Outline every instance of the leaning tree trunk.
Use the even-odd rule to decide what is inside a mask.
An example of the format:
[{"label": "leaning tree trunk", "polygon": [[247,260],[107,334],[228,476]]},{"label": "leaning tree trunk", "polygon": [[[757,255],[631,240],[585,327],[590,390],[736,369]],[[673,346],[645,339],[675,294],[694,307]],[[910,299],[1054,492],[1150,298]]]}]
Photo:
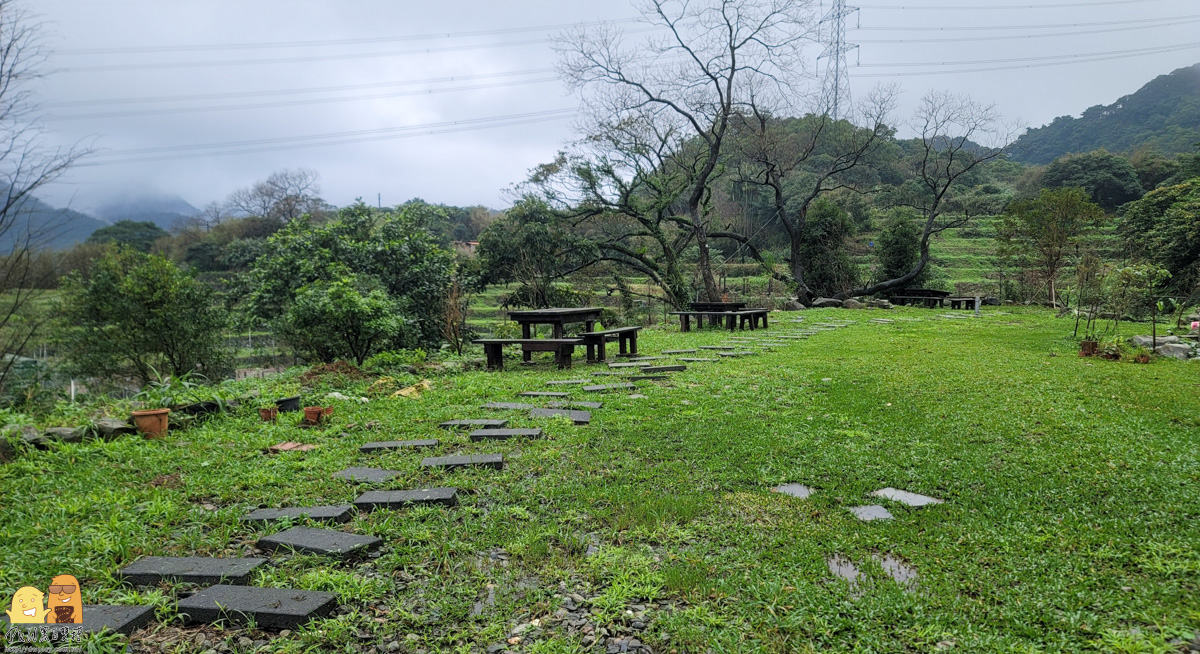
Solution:
[{"label": "leaning tree trunk", "polygon": [[698,209],[692,209],[691,217],[694,233],[699,251],[698,268],[704,288],[705,298],[709,301],[720,301],[721,295],[713,276],[706,230],[701,221]]}]

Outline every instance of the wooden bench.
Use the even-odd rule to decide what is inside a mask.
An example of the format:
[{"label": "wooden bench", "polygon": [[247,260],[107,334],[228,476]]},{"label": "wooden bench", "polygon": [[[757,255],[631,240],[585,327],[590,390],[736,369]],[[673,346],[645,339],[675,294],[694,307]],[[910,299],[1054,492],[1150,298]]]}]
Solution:
[{"label": "wooden bench", "polygon": [[555,352],[555,362],[559,369],[567,369],[571,367],[572,357],[575,346],[583,344],[583,338],[565,338],[563,339],[474,339],[473,343],[483,345],[486,358],[488,370],[503,370],[503,346],[508,345],[521,345],[523,353],[540,352]]},{"label": "wooden bench", "polygon": [[747,309],[735,312],[738,322],[738,329],[744,329],[748,321],[749,323],[751,332],[756,329],[759,321],[761,320],[763,329],[768,329],[768,318],[769,310],[765,309]]},{"label": "wooden bench", "polygon": [[606,342],[615,341],[619,343],[619,356],[625,357],[637,355],[637,336],[641,326],[615,328],[606,330],[580,333],[576,336],[581,339],[586,348],[586,357],[588,362],[601,361],[606,360]]},{"label": "wooden bench", "polygon": [[715,312],[707,311],[680,311],[668,312],[672,315],[678,315],[681,320],[681,332],[687,332],[691,330],[690,321],[692,315],[696,317],[698,329],[703,326],[703,317],[709,317],[713,324],[719,324],[723,321],[728,330],[744,329],[748,323],[751,330],[756,329],[760,319],[765,330],[768,326],[767,315],[768,309],[747,309],[749,310]]},{"label": "wooden bench", "polygon": [[975,309],[976,298],[972,296],[973,297],[949,297],[943,298],[951,304],[951,309],[962,309],[971,310]]}]

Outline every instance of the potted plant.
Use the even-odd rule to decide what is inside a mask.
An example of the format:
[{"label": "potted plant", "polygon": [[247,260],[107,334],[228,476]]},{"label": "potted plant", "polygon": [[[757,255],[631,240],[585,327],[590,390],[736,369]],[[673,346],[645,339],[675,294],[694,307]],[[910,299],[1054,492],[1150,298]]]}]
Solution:
[{"label": "potted plant", "polygon": [[316,425],[326,420],[333,413],[333,407],[310,406],[304,408],[304,423],[311,425]]},{"label": "potted plant", "polygon": [[170,407],[177,403],[183,382],[182,380],[159,376],[155,370],[156,379],[148,383],[134,398],[143,408],[132,412],[132,419],[138,431],[148,439],[160,438],[168,432]]},{"label": "potted plant", "polygon": [[273,402],[269,404],[264,404],[258,407],[258,412],[261,419],[265,422],[274,422],[277,417],[279,409]]}]

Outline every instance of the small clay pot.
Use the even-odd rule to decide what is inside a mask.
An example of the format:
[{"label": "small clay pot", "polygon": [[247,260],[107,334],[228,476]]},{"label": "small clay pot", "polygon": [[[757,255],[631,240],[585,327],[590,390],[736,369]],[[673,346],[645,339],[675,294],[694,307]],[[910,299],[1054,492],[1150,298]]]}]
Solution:
[{"label": "small clay pot", "polygon": [[163,408],[159,409],[141,410],[131,412],[136,428],[148,439],[155,439],[163,437],[168,431],[170,409]]},{"label": "small clay pot", "polygon": [[1080,342],[1080,356],[1090,357],[1096,355],[1098,348],[1098,341],[1089,341],[1085,340]]},{"label": "small clay pot", "polygon": [[278,413],[278,407],[268,407],[266,408],[259,408],[258,411],[261,419],[265,422],[274,422]]},{"label": "small clay pot", "polygon": [[304,413],[304,423],[311,425],[318,425],[326,414],[326,407],[314,406],[312,407],[306,407],[303,409]]}]

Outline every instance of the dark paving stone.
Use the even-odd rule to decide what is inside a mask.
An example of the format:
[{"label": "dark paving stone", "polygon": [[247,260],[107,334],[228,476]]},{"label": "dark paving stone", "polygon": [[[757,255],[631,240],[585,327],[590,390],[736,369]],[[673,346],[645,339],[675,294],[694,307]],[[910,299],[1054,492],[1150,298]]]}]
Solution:
[{"label": "dark paving stone", "polygon": [[417,505],[430,505],[453,506],[457,505],[457,488],[433,488],[429,489],[386,491],[369,491],[364,493],[354,501],[354,506],[364,512],[383,509],[388,510],[394,510]]},{"label": "dark paving stone", "polygon": [[[359,451],[363,453],[375,453],[392,450],[401,449],[409,449],[429,447],[435,447],[439,445],[439,441],[435,439],[421,439],[417,440],[370,442],[360,446]],[[508,421],[489,421],[496,422],[506,423]]]},{"label": "dark paving stone", "polygon": [[530,417],[552,417],[563,416],[571,419],[577,425],[585,425],[590,423],[591,417],[591,413],[587,411],[564,409],[534,409],[530,411]]},{"label": "dark paving stone", "polygon": [[556,401],[548,403],[548,408],[569,408],[588,409],[593,410],[602,408],[603,404],[599,402],[577,401],[572,401],[566,402]]},{"label": "dark paving stone", "polygon": [[622,376],[623,373],[619,372],[607,371],[598,371],[596,372],[592,372],[593,376]]},{"label": "dark paving stone", "polygon": [[612,390],[623,390],[636,388],[636,385],[632,383],[616,383],[612,384],[587,386],[583,387],[583,390],[589,392],[600,392]]},{"label": "dark paving stone", "polygon": [[641,362],[630,362],[626,363],[609,363],[607,367],[614,369],[637,368],[641,368],[646,367],[650,365],[649,363]]},{"label": "dark paving stone", "polygon": [[677,372],[686,370],[686,365],[667,365],[665,366],[656,366],[644,368],[641,372],[649,374],[667,372]]},{"label": "dark paving stone", "polygon": [[154,606],[120,606],[98,605],[82,605],[82,611],[83,621],[82,626],[84,634],[98,633],[107,629],[119,634],[128,636],[138,629],[149,623],[154,617]]},{"label": "dark paving stone", "polygon": [[590,380],[584,379],[573,380],[554,380],[546,382],[546,386],[575,385],[586,384]]},{"label": "dark paving stone", "polygon": [[220,583],[243,585],[247,583],[254,570],[268,560],[263,558],[164,557],[155,556],[145,556],[117,572],[121,580],[132,585],[155,585],[164,580],[175,580],[183,582],[208,585]]},{"label": "dark paving stone", "polygon": [[709,358],[680,358],[679,361],[691,363],[694,362],[712,362],[717,361],[717,359]]},{"label": "dark paving stone", "polygon": [[400,474],[399,472],[372,468],[352,467],[333,474],[334,478],[344,479],[348,481],[364,483],[384,483],[392,479]]},{"label": "dark paving stone", "polygon": [[729,349],[725,346],[699,346],[698,349],[705,350],[724,350]]},{"label": "dark paving stone", "polygon": [[471,432],[469,439],[476,442],[488,440],[504,440],[512,438],[539,438],[543,436],[543,431],[540,429],[482,429]]},{"label": "dark paving stone", "polygon": [[695,353],[698,351],[695,349],[686,349],[684,350],[673,350],[663,351],[663,355],[669,355],[686,354]]},{"label": "dark paving stone", "polygon": [[332,556],[343,558],[376,548],[382,543],[382,539],[337,531],[304,527],[293,527],[293,528],[259,539],[257,546],[265,551],[273,551],[281,549],[290,549],[301,552]]},{"label": "dark paving stone", "polygon": [[517,395],[524,397],[542,397],[563,398],[567,398],[571,394],[564,392],[522,392]]},{"label": "dark paving stone", "polygon": [[486,409],[509,410],[526,410],[536,408],[534,405],[521,403],[497,402],[492,402],[484,405],[482,408]]},{"label": "dark paving stone", "polygon": [[644,356],[642,357],[630,358],[629,361],[632,362],[641,362],[659,360],[666,358],[662,356]]},{"label": "dark paving stone", "polygon": [[428,468],[435,468],[452,469],[464,467],[485,467],[495,469],[502,469],[504,464],[503,455],[499,454],[479,454],[475,455],[462,455],[439,457],[430,457],[422,460],[421,467]]},{"label": "dark paving stone", "polygon": [[811,489],[801,484],[786,484],[772,488],[772,491],[788,495],[794,497],[802,499],[809,497],[811,494]]},{"label": "dark paving stone", "polygon": [[190,623],[211,623],[222,619],[234,624],[244,624],[252,620],[261,628],[277,630],[298,628],[312,619],[330,615],[336,606],[336,596],[326,592],[289,589],[216,585],[200,591],[178,602],[177,610]]},{"label": "dark paving stone", "polygon": [[501,428],[508,424],[508,420],[496,419],[462,419],[447,421],[439,424],[439,427],[446,429],[452,429],[464,427],[482,427]]},{"label": "dark paving stone", "polygon": [[873,496],[880,497],[905,504],[914,507],[920,507],[928,505],[934,505],[943,503],[943,500],[893,488],[889,487],[872,492]]},{"label": "dark paving stone", "polygon": [[894,516],[884,507],[877,505],[868,505],[864,506],[848,507],[852,513],[861,520],[867,521],[890,519]]},{"label": "dark paving stone", "polygon": [[665,375],[640,375],[638,376],[633,376],[629,377],[630,381],[663,381],[669,378]]},{"label": "dark paving stone", "polygon": [[267,524],[287,518],[298,520],[305,518],[315,521],[341,523],[347,522],[353,517],[354,509],[351,505],[336,505],[332,506],[269,508],[258,509],[240,518],[242,522],[253,524]]}]

